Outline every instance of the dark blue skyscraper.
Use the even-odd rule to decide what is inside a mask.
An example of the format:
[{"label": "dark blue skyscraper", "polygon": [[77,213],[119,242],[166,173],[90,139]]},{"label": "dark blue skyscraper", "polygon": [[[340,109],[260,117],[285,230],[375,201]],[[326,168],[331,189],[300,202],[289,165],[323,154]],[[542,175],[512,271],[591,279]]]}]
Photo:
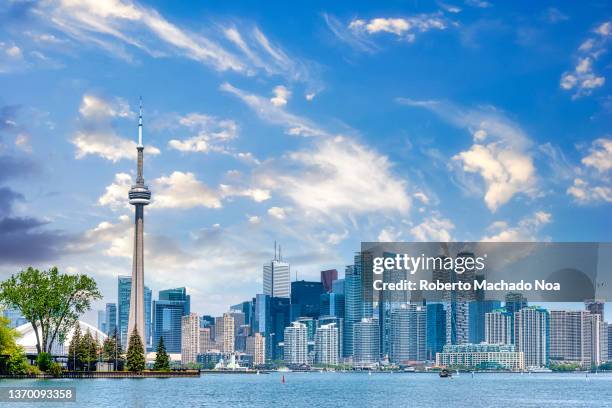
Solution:
[{"label": "dark blue skyscraper", "polygon": [[106,303],[105,310],[107,335],[112,336],[117,328],[117,307],[115,303]]},{"label": "dark blue skyscraper", "polygon": [[343,294],[338,294],[331,292],[333,293],[325,293],[320,295],[320,316],[333,316],[341,318],[344,318],[345,298]]},{"label": "dark blue skyscraper", "polygon": [[266,339],[266,358],[270,360],[283,358],[282,350],[279,346],[280,342],[284,341],[284,328],[290,325],[290,299],[286,298],[277,298],[262,294],[257,294],[255,300],[255,310],[253,322],[253,333],[257,332],[262,334]]},{"label": "dark blue skyscraper", "polygon": [[291,316],[293,321],[299,317],[309,317],[318,318],[320,311],[320,296],[324,291],[322,282],[311,282],[302,280],[291,282],[291,303],[295,314]]},{"label": "dark blue skyscraper", "polygon": [[473,301],[469,303],[468,319],[469,321],[469,343],[478,344],[485,340],[485,313],[501,308],[501,302],[494,300],[483,300],[481,301]]},{"label": "dark blue skyscraper", "polygon": [[160,337],[163,336],[165,345],[168,352],[177,353],[181,353],[181,317],[190,313],[190,296],[186,294],[186,287],[163,290],[159,292],[159,300],[153,302],[153,335],[152,348],[156,350]]},{"label": "dark blue skyscraper", "polygon": [[127,334],[130,302],[131,284],[131,276],[118,276],[118,293],[117,297],[118,307],[118,329],[121,342],[123,349],[126,350],[127,344]]},{"label": "dark blue skyscraper", "polygon": [[427,306],[427,335],[426,356],[427,360],[435,360],[435,355],[437,352],[441,352],[446,342],[446,313],[444,309],[444,305],[440,303],[429,303]]}]

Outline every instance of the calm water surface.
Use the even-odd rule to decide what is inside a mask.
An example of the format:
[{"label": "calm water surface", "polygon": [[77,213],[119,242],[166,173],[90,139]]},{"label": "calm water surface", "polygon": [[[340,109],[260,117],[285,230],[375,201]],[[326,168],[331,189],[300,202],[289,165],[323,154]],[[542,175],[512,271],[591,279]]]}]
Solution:
[{"label": "calm water surface", "polygon": [[24,380],[0,380],[0,386],[77,387],[77,402],[65,403],[50,402],[37,404],[29,403],[0,403],[4,407],[24,408],[38,406],[95,407],[283,407],[424,407],[612,407],[612,374],[589,374],[588,378],[583,374],[474,374],[462,374],[451,379],[440,379],[436,374],[376,374],[370,375],[359,373],[284,373],[286,384],[281,383],[282,374],[274,373],[266,375],[204,375],[199,378],[145,379]]}]

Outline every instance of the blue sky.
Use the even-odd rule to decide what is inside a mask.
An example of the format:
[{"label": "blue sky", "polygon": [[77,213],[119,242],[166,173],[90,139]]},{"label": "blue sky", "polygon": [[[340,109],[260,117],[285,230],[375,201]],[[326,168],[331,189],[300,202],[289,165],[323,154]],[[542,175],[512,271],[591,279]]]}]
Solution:
[{"label": "blue sky", "polygon": [[361,2],[267,2],[255,5],[243,2],[52,1],[9,1],[0,6],[0,274],[5,277],[30,264],[88,273],[97,279],[108,301],[116,299],[116,275],[131,273],[131,212],[125,195],[134,176],[138,97],[144,99],[145,178],[153,193],[153,204],[146,209],[146,283],[155,290],[186,285],[192,293],[193,311],[216,314],[261,290],[261,264],[272,257],[274,239],[281,243],[284,255],[300,278],[318,279],[318,271],[335,267],[342,271],[361,241],[390,240],[611,241],[612,106],[611,82],[612,14],[609,3],[601,1],[574,3],[468,1],[440,2],[399,1],[376,4]]}]

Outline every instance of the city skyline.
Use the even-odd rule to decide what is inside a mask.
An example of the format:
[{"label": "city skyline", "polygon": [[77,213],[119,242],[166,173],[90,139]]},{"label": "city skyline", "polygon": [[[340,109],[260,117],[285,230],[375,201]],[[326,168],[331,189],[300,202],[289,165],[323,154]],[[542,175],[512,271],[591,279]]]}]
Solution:
[{"label": "city skyline", "polygon": [[[610,241],[610,5],[590,4],[589,13],[574,5],[525,10],[524,4],[496,4],[493,8],[464,5],[453,10],[440,4],[394,5],[384,9],[375,5],[323,4],[299,5],[290,14],[285,4],[270,3],[257,10],[240,4],[153,5],[129,1],[79,3],[9,2],[0,6],[0,277],[5,278],[31,264],[46,269],[55,263],[63,272],[86,272],[98,281],[105,299],[95,304],[94,310],[115,299],[117,276],[129,275],[133,256],[133,213],[125,198],[137,176],[132,162],[138,157],[134,136],[139,95],[146,103],[147,145],[145,166],[153,198],[148,214],[145,257],[147,260],[146,284],[156,291],[185,286],[193,297],[192,310],[220,316],[228,307],[261,292],[261,265],[274,259],[272,243],[277,239],[299,280],[316,281],[321,271],[335,269],[342,274],[362,240],[552,240],[552,241]],[[271,16],[300,13],[300,22]],[[84,319],[95,322],[95,311]]]}]

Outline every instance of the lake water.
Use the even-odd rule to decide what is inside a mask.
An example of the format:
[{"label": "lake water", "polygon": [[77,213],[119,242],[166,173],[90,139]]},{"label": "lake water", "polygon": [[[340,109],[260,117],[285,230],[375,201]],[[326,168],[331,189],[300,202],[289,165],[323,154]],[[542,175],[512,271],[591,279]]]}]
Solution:
[{"label": "lake water", "polygon": [[[399,373],[395,374],[334,373],[273,373],[265,375],[204,375],[199,378],[141,379],[18,380],[0,380],[0,386],[31,387],[76,387],[77,402],[21,403],[0,403],[2,407],[24,408],[37,406],[96,407],[242,407],[374,407],[593,407],[612,406],[612,374],[548,374],[476,374],[472,377],[469,373],[443,380],[434,374]],[[284,385],[281,381],[283,374],[286,380]]]}]

